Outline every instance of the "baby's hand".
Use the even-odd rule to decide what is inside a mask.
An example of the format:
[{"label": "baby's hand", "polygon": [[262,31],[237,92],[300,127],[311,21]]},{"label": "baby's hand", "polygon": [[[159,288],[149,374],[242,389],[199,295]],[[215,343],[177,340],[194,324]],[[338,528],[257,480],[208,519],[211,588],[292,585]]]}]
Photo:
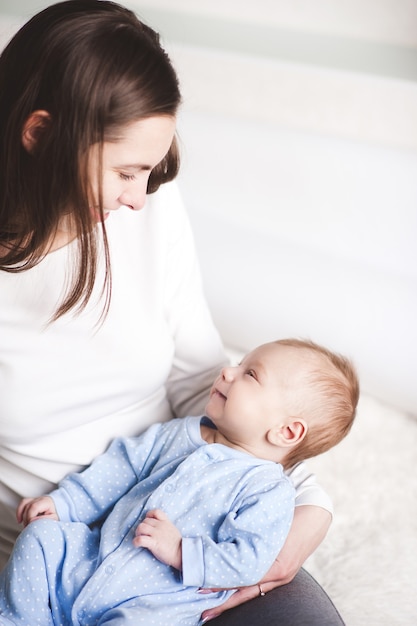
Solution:
[{"label": "baby's hand", "polygon": [[31,522],[41,517],[48,519],[59,520],[53,500],[50,496],[42,496],[37,498],[24,498],[18,506],[16,514],[18,523],[22,523],[26,527]]},{"label": "baby's hand", "polygon": [[182,537],[180,532],[168,518],[164,512],[160,510],[153,510],[148,512],[144,520],[140,523],[136,529],[133,543],[135,547],[143,547],[149,549],[155,557],[166,564],[174,567],[180,571],[182,567]]}]

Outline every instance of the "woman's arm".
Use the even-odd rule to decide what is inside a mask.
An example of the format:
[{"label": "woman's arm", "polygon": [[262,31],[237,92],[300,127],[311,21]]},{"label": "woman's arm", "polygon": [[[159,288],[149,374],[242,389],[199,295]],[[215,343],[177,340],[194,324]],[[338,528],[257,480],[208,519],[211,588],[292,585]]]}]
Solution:
[{"label": "woman's arm", "polygon": [[[290,532],[283,547],[272,566],[261,582],[263,592],[267,592],[279,586],[289,583],[295,576],[307,558],[315,551],[326,535],[331,523],[332,517],[330,512],[318,506],[307,505],[296,507]],[[258,584],[240,589],[235,593],[222,605],[206,611],[202,614],[202,618],[207,621],[216,617],[225,611],[260,595],[260,590]]]}]

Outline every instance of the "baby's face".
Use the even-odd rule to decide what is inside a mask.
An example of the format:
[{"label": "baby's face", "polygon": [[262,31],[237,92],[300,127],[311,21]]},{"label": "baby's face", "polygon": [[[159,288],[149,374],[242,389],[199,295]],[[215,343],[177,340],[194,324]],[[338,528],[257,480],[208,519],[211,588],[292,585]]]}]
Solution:
[{"label": "baby's face", "polygon": [[213,385],[205,412],[224,435],[240,444],[262,440],[270,428],[278,425],[291,415],[294,405],[302,400],[307,363],[306,363],[304,351],[272,342],[261,346],[248,354],[239,365],[223,369]]}]

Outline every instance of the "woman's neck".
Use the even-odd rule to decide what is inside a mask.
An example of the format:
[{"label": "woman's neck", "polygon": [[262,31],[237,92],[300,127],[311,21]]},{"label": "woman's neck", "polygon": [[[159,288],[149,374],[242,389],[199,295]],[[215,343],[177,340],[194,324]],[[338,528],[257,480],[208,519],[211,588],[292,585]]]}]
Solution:
[{"label": "woman's neck", "polygon": [[61,218],[56,231],[48,247],[48,252],[52,252],[57,250],[66,246],[73,241],[76,237],[76,230],[70,213],[69,215],[65,215]]}]

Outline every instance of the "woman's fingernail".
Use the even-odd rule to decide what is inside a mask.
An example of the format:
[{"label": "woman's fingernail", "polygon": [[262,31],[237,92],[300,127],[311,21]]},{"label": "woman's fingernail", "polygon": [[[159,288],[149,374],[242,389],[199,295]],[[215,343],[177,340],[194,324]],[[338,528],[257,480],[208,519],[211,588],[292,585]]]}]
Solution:
[{"label": "woman's fingernail", "polygon": [[206,624],[205,623],[214,619],[220,615],[220,613],[211,613],[213,612],[206,614],[202,621],[202,624]]}]

